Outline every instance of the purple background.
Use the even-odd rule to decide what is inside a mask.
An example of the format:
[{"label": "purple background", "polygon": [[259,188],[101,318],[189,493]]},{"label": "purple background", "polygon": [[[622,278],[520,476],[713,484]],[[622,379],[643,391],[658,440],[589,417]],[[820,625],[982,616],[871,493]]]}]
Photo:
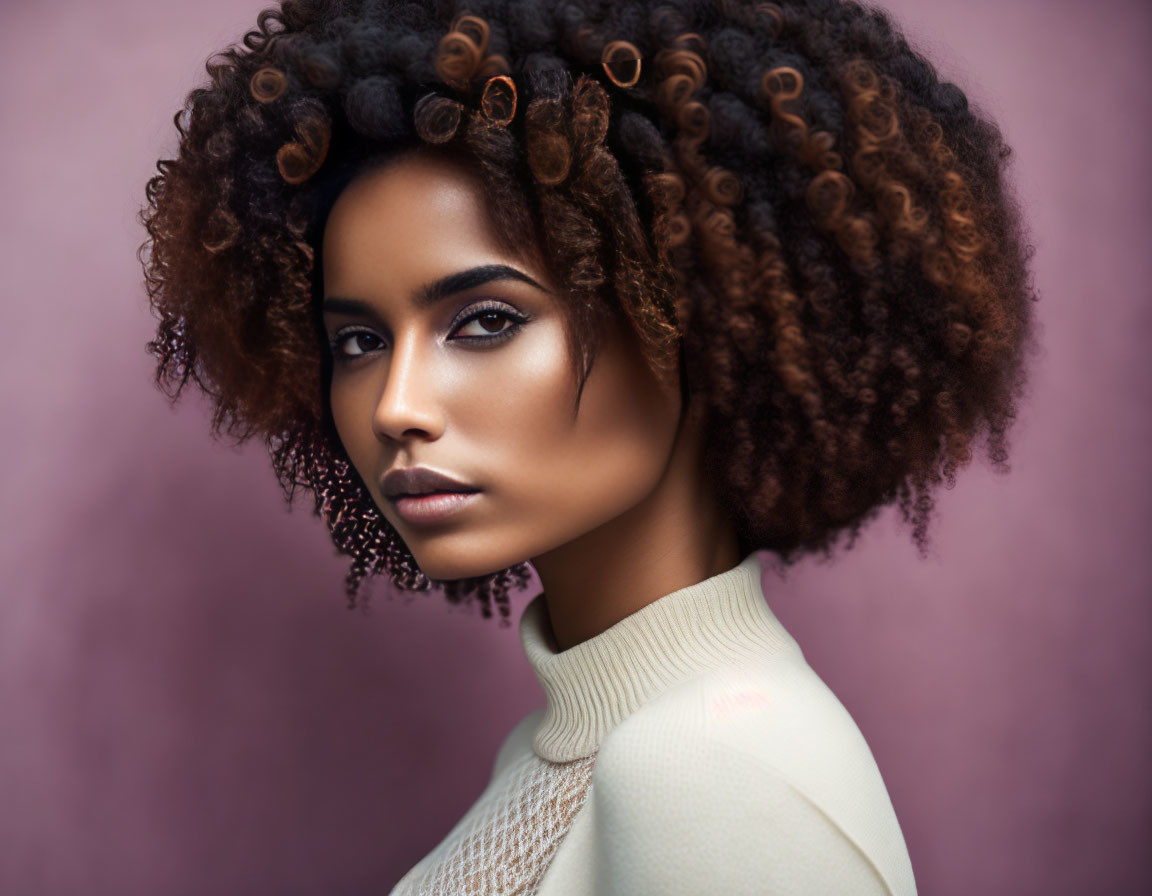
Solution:
[{"label": "purple background", "polygon": [[[0,892],[13,895],[382,893],[443,836],[485,785],[497,744],[514,721],[542,700],[516,634],[435,600],[390,601],[377,589],[372,616],[344,611],[341,561],[304,505],[288,514],[259,444],[232,451],[208,438],[205,405],[190,399],[171,412],[154,387],[143,345],[153,332],[134,252],[144,235],[134,218],[156,158],[175,149],[171,119],[211,53],[241,35],[264,4],[239,0],[6,3],[0,9],[0,390],[4,437],[0,443]],[[859,723],[886,777],[923,894],[1137,894],[1152,886],[1149,692],[1152,393],[1148,58],[1152,13],[1141,2],[897,2],[887,4],[946,74],[1000,121],[1016,153],[1015,176],[1032,225],[1044,347],[1015,435],[1012,474],[998,477],[978,461],[940,498],[933,553],[922,561],[892,513],[878,519],[854,551],[830,565],[804,563],[783,582],[766,577],[771,604]]]}]

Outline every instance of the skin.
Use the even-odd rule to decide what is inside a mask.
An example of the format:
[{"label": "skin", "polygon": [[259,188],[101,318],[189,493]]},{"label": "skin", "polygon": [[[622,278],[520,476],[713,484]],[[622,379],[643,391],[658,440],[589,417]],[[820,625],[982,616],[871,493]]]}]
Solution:
[{"label": "skin", "polygon": [[[644,362],[631,331],[619,320],[596,357],[577,409],[575,370],[565,336],[564,299],[531,246],[517,253],[502,247],[490,218],[482,184],[462,162],[413,152],[361,175],[342,192],[330,214],[324,236],[324,322],[335,360],[330,402],[339,436],[374,499],[428,576],[442,580],[483,575],[530,559],[541,578],[555,645],[561,651],[591,638],[659,597],[727,570],[740,561],[735,529],[720,508],[703,474],[700,417],[692,408],[682,414],[678,382],[660,381]],[[392,469],[429,466],[482,491],[448,519],[432,525],[407,522],[381,490],[381,478]],[[535,282],[504,276],[425,304],[417,300],[427,285],[466,269],[504,264]]]}]

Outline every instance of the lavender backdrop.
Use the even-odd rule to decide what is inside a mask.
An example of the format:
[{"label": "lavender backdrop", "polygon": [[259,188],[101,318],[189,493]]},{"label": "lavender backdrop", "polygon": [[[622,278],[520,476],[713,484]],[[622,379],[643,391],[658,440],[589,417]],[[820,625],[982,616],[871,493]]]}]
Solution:
[{"label": "lavender backdrop", "polygon": [[[289,515],[258,445],[234,451],[209,440],[204,405],[189,400],[172,413],[152,386],[143,346],[152,330],[134,252],[143,235],[134,218],[156,158],[174,149],[172,117],[211,53],[239,36],[264,4],[250,0],[131,0],[6,2],[0,7],[0,390],[4,438],[0,442],[0,892],[14,896],[383,893],[446,832],[484,786],[498,742],[512,723],[542,699],[515,634],[436,601],[390,602],[378,591],[371,617],[343,610],[341,563],[305,507]],[[1140,2],[888,0],[910,33],[1004,128],[1017,153],[1016,176],[1033,225],[1045,344],[1006,478],[975,464],[941,500],[933,556],[921,561],[891,515],[879,520],[856,550],[832,566],[804,565],[783,582],[767,578],[771,603],[864,730],[889,786],[923,894],[1138,894],[1152,887],[1149,680],[1152,631],[1152,491],[1147,466],[1152,435],[1149,71],[1152,11]]]}]

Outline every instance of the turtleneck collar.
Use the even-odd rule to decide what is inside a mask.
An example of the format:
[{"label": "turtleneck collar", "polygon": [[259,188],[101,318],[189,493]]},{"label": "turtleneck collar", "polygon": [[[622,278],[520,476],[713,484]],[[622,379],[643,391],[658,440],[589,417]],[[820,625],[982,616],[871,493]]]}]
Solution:
[{"label": "turtleneck collar", "polygon": [[759,554],[753,551],[735,568],[659,598],[594,637],[563,651],[556,651],[543,592],[531,600],[522,613],[519,631],[525,654],[547,696],[545,715],[533,738],[533,750],[543,759],[563,763],[594,754],[607,733],[655,696],[678,683],[708,671],[762,658],[795,643],[768,607],[762,590]]}]

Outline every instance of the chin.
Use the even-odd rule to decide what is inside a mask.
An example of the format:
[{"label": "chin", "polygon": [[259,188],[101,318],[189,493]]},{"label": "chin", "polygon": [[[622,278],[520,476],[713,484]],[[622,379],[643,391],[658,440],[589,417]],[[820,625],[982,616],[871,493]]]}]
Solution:
[{"label": "chin", "polygon": [[452,537],[406,542],[421,571],[432,580],[445,581],[480,577],[492,574],[529,560],[529,556],[518,552],[494,549],[493,545],[467,545]]}]

